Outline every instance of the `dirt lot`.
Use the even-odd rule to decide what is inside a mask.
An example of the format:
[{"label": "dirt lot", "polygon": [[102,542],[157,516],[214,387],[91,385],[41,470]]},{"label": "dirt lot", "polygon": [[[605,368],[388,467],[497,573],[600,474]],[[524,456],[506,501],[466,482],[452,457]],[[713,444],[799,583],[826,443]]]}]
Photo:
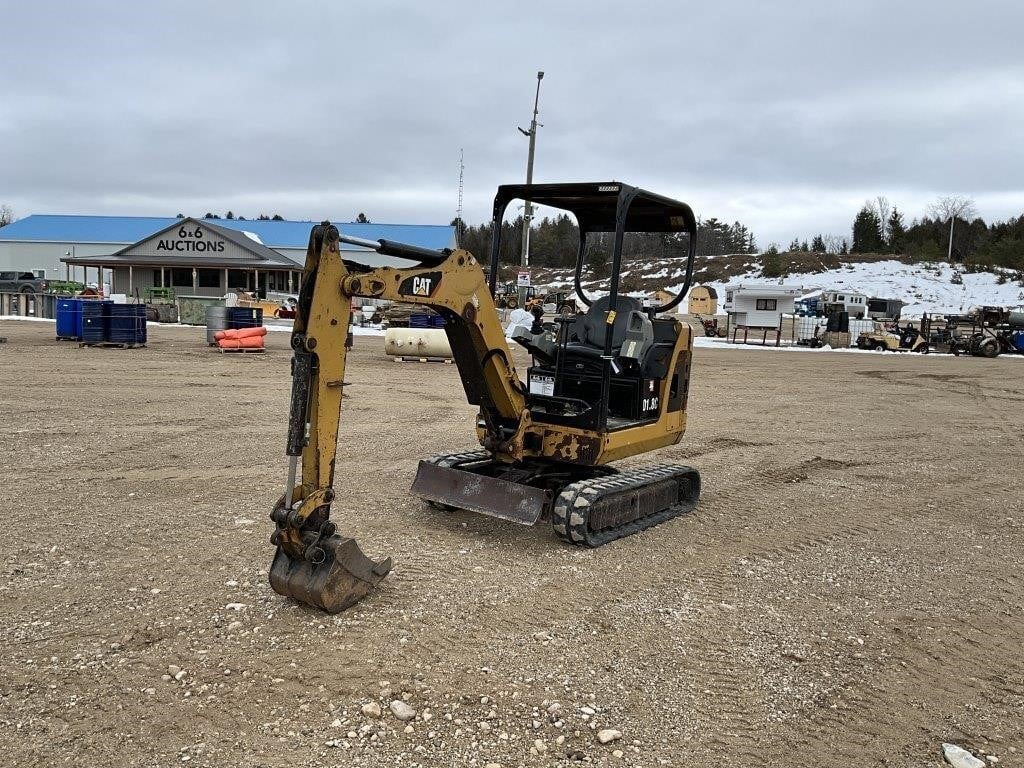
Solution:
[{"label": "dirt lot", "polygon": [[[202,347],[202,329],[151,328],[151,346],[143,351],[86,349],[54,341],[49,324],[0,322],[0,413],[0,502],[9,530],[0,554],[0,764],[15,766],[478,766],[624,765],[809,766],[940,766],[939,743],[951,740],[1010,766],[1024,764],[1024,406],[1024,360],[698,349],[687,436],[652,459],[692,463],[704,474],[705,494],[695,514],[593,552],[566,548],[542,525],[530,530],[466,513],[435,513],[407,493],[418,458],[472,445],[472,418],[451,365],[396,364],[383,358],[380,338],[358,337],[350,365],[351,399],[343,416],[335,520],[373,556],[394,555],[395,571],[369,600],[334,618],[283,600],[268,589],[270,507],[282,490],[288,374],[287,334],[271,334],[267,356],[223,356]],[[418,714],[408,727],[388,713],[388,702],[405,697]],[[620,730],[623,738],[601,746],[595,737],[598,729]],[[382,704],[381,720],[360,714],[368,701]]]}]

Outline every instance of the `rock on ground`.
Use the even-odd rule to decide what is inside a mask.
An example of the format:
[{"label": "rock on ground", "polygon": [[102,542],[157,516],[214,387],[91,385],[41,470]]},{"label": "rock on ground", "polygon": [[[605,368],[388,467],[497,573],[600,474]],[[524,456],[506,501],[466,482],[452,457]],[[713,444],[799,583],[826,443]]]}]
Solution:
[{"label": "rock on ground", "polygon": [[416,710],[406,703],[400,700],[394,700],[390,703],[389,707],[393,715],[400,721],[408,721],[414,719],[416,715]]},{"label": "rock on ground", "polygon": [[949,743],[943,743],[942,746],[944,759],[955,768],[986,768],[987,763],[957,745]]}]

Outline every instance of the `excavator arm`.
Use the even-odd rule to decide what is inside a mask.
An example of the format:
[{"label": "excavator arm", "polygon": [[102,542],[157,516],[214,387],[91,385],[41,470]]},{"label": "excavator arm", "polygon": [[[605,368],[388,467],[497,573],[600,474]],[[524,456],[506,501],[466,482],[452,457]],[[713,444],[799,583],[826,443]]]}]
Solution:
[{"label": "excavator arm", "polygon": [[[289,469],[285,493],[270,515],[276,526],[271,541],[277,548],[269,579],[275,591],[332,613],[342,610],[365,596],[391,570],[391,559],[375,561],[365,556],[353,539],[339,535],[329,517],[333,494],[335,458],[342,403],[353,297],[366,297],[428,305],[446,319],[446,329],[469,403],[479,405],[485,445],[496,452],[522,432],[523,422],[529,419],[524,396],[482,268],[472,255],[463,250],[435,251],[387,241],[369,241],[342,237],[336,227],[326,222],[312,230],[292,336],[292,386],[287,442]],[[373,268],[341,259],[340,244],[343,240],[378,252],[420,262],[411,268]]]}]

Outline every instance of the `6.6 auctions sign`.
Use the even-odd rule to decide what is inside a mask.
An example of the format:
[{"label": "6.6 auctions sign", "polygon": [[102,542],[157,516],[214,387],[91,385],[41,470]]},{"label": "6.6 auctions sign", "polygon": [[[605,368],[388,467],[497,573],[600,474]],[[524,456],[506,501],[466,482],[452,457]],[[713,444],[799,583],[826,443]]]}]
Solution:
[{"label": "6.6 auctions sign", "polygon": [[177,239],[168,237],[159,240],[156,247],[158,251],[201,252],[223,252],[225,248],[224,240],[212,240],[205,237],[202,228],[198,226],[192,227],[181,226],[177,231]]}]

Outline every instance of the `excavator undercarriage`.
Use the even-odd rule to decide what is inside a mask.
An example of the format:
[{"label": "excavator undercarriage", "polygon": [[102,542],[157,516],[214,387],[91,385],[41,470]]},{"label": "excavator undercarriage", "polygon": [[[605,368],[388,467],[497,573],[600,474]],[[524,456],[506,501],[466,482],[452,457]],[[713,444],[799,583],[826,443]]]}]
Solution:
[{"label": "excavator undercarriage", "polygon": [[[613,181],[605,184],[510,185],[499,188],[494,207],[494,228],[489,277],[472,254],[461,250],[431,250],[383,240],[368,241],[345,237],[329,222],[313,227],[292,336],[292,389],[287,448],[290,464],[285,493],[273,509],[275,555],[269,579],[276,592],[329,612],[337,612],[363,598],[391,569],[391,559],[372,560],[350,539],[339,534],[329,517],[334,495],[335,459],[353,298],[369,297],[430,306],[442,316],[468,402],[479,407],[476,428],[481,450],[437,456],[420,462],[412,490],[437,509],[465,509],[529,526],[548,518],[557,537],[576,546],[597,547],[691,511],[700,497],[700,475],[694,468],[674,465],[615,467],[611,463],[679,442],[685,429],[692,348],[690,328],[665,313],[680,302],[689,288],[696,246],[696,221],[688,205]],[[581,240],[575,275],[576,292],[588,308],[575,316],[562,315],[537,334],[534,328],[517,328],[511,336],[532,356],[525,383],[518,375],[494,301],[503,217],[507,205],[517,199],[570,211],[580,224]],[[685,281],[671,302],[652,308],[618,292],[623,239],[627,232],[653,232],[674,240],[688,255]],[[580,282],[590,234],[614,233],[608,294],[591,300]],[[409,267],[372,267],[341,259],[341,241],[414,263]]]},{"label": "excavator undercarriage", "polygon": [[596,547],[690,511],[696,506],[700,489],[700,475],[694,468],[670,465],[621,470],[610,466],[583,467],[542,464],[511,465],[496,461],[488,451],[479,451],[437,456],[421,462],[411,491],[437,508],[445,510],[463,509],[530,526],[545,518],[550,519],[555,534],[565,542],[579,546]]}]

